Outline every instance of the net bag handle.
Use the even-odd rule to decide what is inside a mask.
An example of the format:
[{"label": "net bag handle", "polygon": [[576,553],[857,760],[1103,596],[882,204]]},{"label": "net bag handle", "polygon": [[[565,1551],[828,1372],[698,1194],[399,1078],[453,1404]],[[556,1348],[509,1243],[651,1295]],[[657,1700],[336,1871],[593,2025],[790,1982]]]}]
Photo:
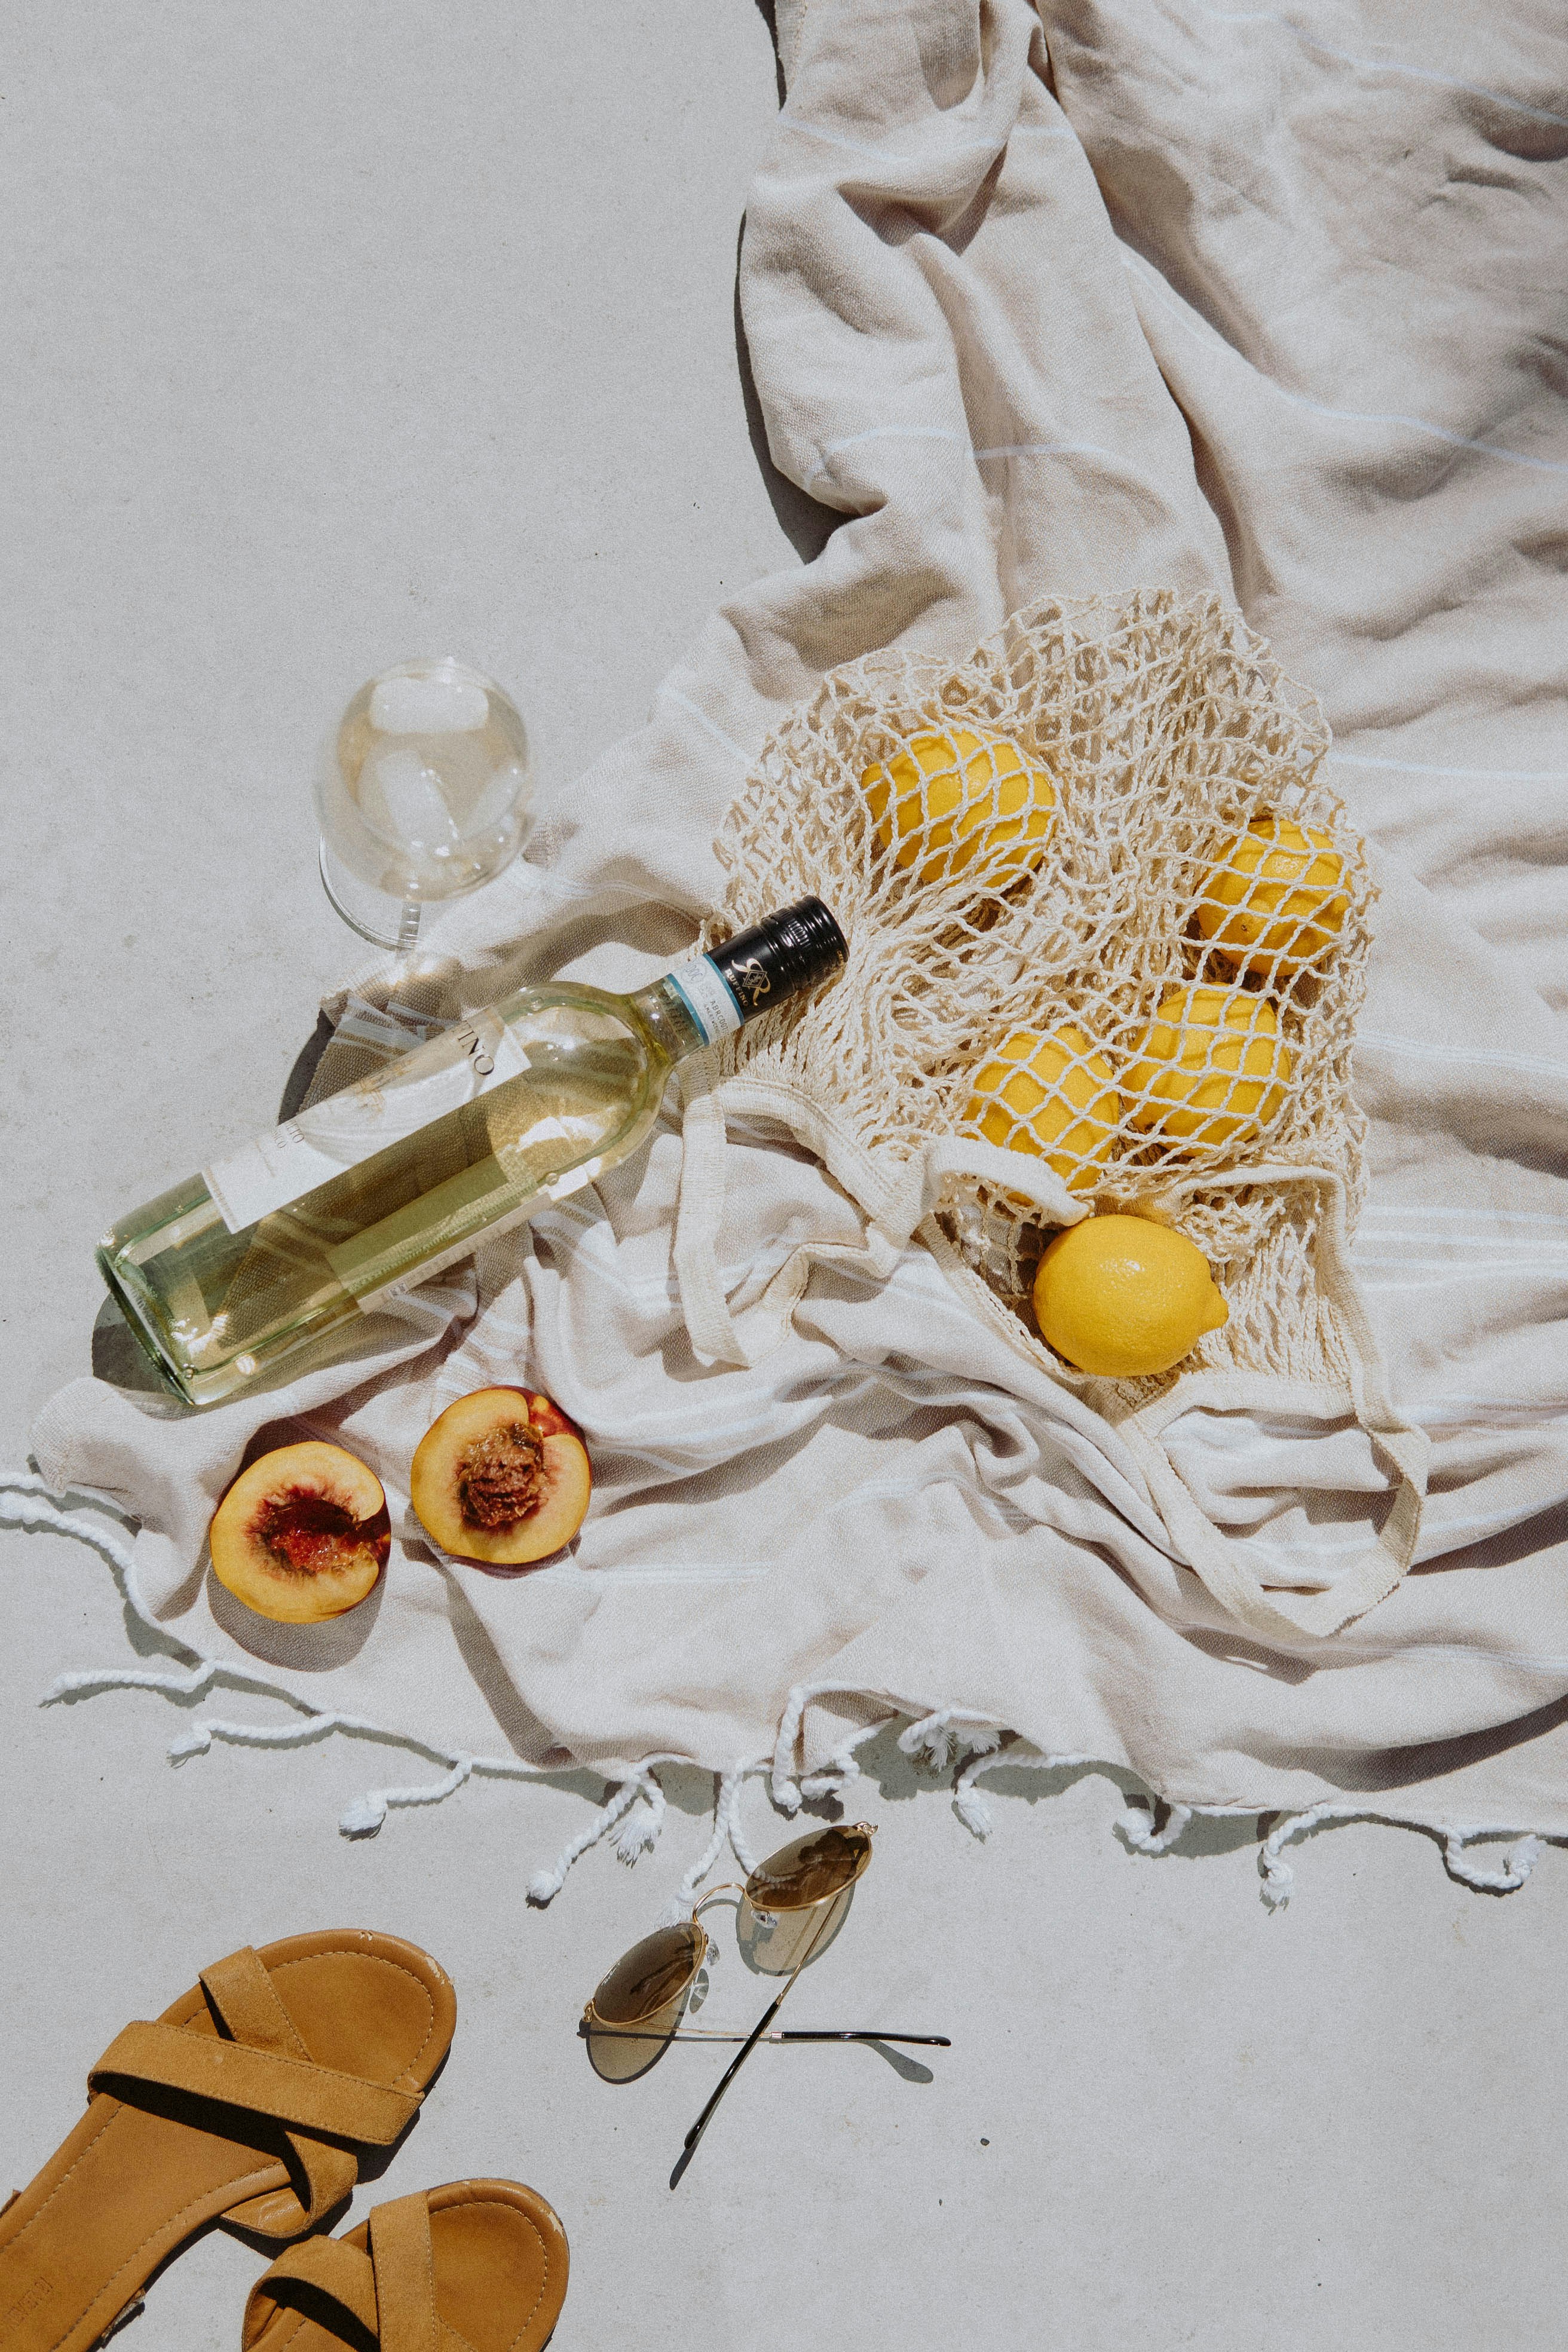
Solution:
[{"label": "net bag handle", "polygon": [[[837,1265],[877,1280],[887,1280],[954,1177],[976,1177],[1026,1197],[1050,1223],[1071,1225],[1089,1213],[1045,1164],[1021,1165],[1019,1155],[975,1138],[944,1137],[914,1160],[890,1170],[876,1163],[841,1117],[789,1084],[742,1075],[718,1076],[715,1055],[702,1054],[682,1067],[683,1154],[674,1247],[675,1268],[686,1328],[700,1362],[751,1367],[784,1339],[814,1265]],[[819,1160],[868,1215],[864,1244],[806,1243],[793,1253],[755,1303],[737,1317],[730,1310],[716,1249],[726,1200],[729,1116],[780,1123]]]},{"label": "net bag handle", "polygon": [[1333,1402],[1351,1412],[1392,1484],[1392,1502],[1382,1528],[1330,1588],[1313,1593],[1263,1587],[1247,1540],[1228,1534],[1202,1513],[1171,1461],[1163,1433],[1178,1416],[1208,1402],[1227,1409],[1289,1407],[1292,1384],[1257,1372],[1194,1373],[1120,1425],[1173,1538],[1209,1593],[1242,1622],[1269,1638],[1330,1635],[1374,1607],[1401,1583],[1413,1561],[1421,1528],[1430,1454],[1427,1433],[1406,1420],[1393,1404],[1383,1358],[1350,1258],[1346,1189],[1340,1172],[1329,1167],[1278,1163],[1197,1180],[1183,1189],[1258,1182],[1311,1185],[1321,1195],[1316,1246],[1320,1284],[1337,1317],[1350,1378],[1342,1398],[1313,1387],[1305,1392],[1313,1403]]},{"label": "net bag handle", "polygon": [[[1278,1163],[1194,1180],[1194,1186],[1268,1181],[1313,1184],[1324,1194],[1317,1240],[1321,1284],[1336,1311],[1348,1370],[1348,1385],[1329,1387],[1255,1372],[1195,1370],[1151,1403],[1114,1418],[1112,1424],[1140,1468],[1152,1501],[1171,1537],[1173,1552],[1227,1612],[1270,1641],[1326,1637],[1368,1612],[1397,1587],[1413,1561],[1421,1527],[1430,1450],[1427,1433],[1405,1419],[1391,1402],[1382,1356],[1348,1255],[1344,1184],[1336,1171],[1319,1166]],[[1172,1461],[1163,1438],[1172,1422],[1205,1403],[1224,1409],[1289,1410],[1293,1403],[1354,1417],[1392,1483],[1392,1499],[1384,1525],[1325,1591],[1303,1592],[1262,1586],[1247,1538],[1229,1535],[1203,1514]],[[959,1255],[933,1219],[921,1235],[972,1311],[1033,1364],[1041,1364],[1094,1404],[1097,1382],[1066,1374]]]}]

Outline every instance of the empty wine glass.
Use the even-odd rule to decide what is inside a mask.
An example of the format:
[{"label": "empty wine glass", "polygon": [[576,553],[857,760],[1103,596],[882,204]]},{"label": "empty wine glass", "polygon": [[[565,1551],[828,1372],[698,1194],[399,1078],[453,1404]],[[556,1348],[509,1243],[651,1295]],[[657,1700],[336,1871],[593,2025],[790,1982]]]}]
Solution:
[{"label": "empty wine glass", "polygon": [[321,831],[321,872],[335,911],[365,939],[405,951],[416,942],[426,905],[469,893],[495,877],[515,857],[523,838],[533,774],[524,724],[511,698],[496,683],[451,657],[408,660],[368,681],[353,698],[323,755],[315,792]]}]

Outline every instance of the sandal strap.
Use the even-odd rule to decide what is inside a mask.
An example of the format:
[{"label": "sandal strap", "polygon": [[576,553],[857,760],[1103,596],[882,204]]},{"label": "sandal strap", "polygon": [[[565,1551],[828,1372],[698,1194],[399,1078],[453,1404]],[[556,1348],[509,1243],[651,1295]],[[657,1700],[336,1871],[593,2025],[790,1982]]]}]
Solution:
[{"label": "sandal strap", "polygon": [[369,2254],[343,2241],[317,2236],[283,2252],[253,2288],[245,2329],[246,2342],[253,2341],[263,2323],[258,2302],[300,2307],[294,2295],[278,2295],[278,2287],[292,2281],[310,2288],[313,2296],[331,2301],[380,2343],[381,2352],[463,2352],[464,2339],[439,2318],[435,2303],[434,2263],[428,2201],[423,2191],[375,2207],[369,2219]]},{"label": "sandal strap", "polygon": [[253,1948],[243,1948],[201,1971],[200,1981],[235,2041],[255,2048],[270,2049],[308,2062],[310,2053],[273,1982],[270,1972]]},{"label": "sandal strap", "polygon": [[100,2076],[132,2077],[264,2115],[281,2124],[310,2201],[286,2188],[247,2201],[229,2217],[258,2235],[285,2240],[314,2225],[343,2200],[359,2176],[354,2154],[314,2135],[380,2146],[396,2139],[420,2105],[421,2096],[314,2063],[260,1957],[247,1946],[203,1971],[201,1980],[233,2041],[161,2023],[135,2022],[122,2031],[91,2072],[89,2087],[97,2088]]},{"label": "sandal strap", "polygon": [[245,2332],[246,2341],[251,2341],[257,2297],[277,2302],[276,2286],[287,2282],[300,2282],[342,2307],[371,2337],[376,2336],[378,2318],[377,2294],[372,2260],[365,2252],[341,2240],[321,2236],[307,2239],[280,2254],[252,2289]]},{"label": "sandal strap", "polygon": [[91,2071],[89,2085],[95,2089],[103,2076],[128,2077],[220,2102],[314,2134],[326,2134],[364,2144],[386,2147],[397,2138],[421,2104],[416,2095],[317,2064],[160,2022],[138,2021],[124,2028]]},{"label": "sandal strap", "polygon": [[436,2310],[433,2243],[427,2199],[424,2191],[388,2201],[374,2210],[368,2223],[382,2352],[439,2352],[442,2327]]},{"label": "sandal strap", "polygon": [[[270,1973],[252,1947],[245,1947],[202,1971],[200,1980],[235,2042],[310,2063],[310,2053],[280,1998]],[[248,2201],[235,2210],[241,2225],[274,2241],[314,2226],[347,2197],[358,2179],[358,2164],[352,2151],[288,2130],[287,2137],[309,2198],[306,2203],[290,2188]]]}]

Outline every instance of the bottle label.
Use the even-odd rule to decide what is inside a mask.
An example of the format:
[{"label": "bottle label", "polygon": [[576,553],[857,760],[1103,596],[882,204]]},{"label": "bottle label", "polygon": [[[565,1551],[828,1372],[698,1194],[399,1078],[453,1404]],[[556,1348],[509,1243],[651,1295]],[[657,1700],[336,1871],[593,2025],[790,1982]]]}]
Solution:
[{"label": "bottle label", "polygon": [[334,1042],[358,1044],[380,1052],[388,1061],[458,1024],[444,1018],[419,1013],[393,1000],[382,1008],[353,993],[348,995],[332,1037]]},{"label": "bottle label", "polygon": [[683,999],[707,1045],[711,1045],[740,1030],[744,1016],[730,986],[710,956],[703,955],[671,971],[668,976]]},{"label": "bottle label", "polygon": [[202,1177],[230,1233],[237,1234],[433,1121],[521,1073],[529,1066],[525,1046],[491,1010],[483,1008],[416,1051],[395,1060],[384,1069],[299,1113],[296,1118],[202,1171]]}]

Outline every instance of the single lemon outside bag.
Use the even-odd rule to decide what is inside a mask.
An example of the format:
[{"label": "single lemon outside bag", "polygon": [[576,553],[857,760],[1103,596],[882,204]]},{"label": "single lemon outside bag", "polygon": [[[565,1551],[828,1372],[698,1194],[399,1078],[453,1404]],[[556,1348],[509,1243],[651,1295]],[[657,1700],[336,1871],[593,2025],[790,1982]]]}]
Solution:
[{"label": "single lemon outside bag", "polygon": [[1120,1082],[1136,1128],[1216,1148],[1268,1125],[1282,1108],[1294,1058],[1281,1038],[1272,1001],[1239,988],[1187,985],[1168,992],[1135,1048],[1136,1057]]},{"label": "single lemon outside bag", "polygon": [[1206,940],[1239,967],[1259,976],[1289,976],[1318,961],[1338,941],[1350,909],[1342,861],[1329,833],[1270,815],[1256,818],[1205,880],[1196,909],[1197,925]]},{"label": "single lemon outside bag", "polygon": [[1056,1351],[1081,1371],[1101,1378],[1130,1378],[1157,1374],[1175,1367],[1205,1333],[1224,1325],[1229,1312],[1201,1252],[1184,1235],[1148,1219],[1123,1213],[1090,1217],[1057,1235],[1042,1257],[1034,1286],[1035,1314],[1042,1336]]},{"label": "single lemon outside bag", "polygon": [[966,1127],[995,1145],[1043,1157],[1071,1191],[1091,1186],[1114,1141],[1123,1108],[1110,1066],[1077,1026],[1066,1024],[1047,1035],[1022,1029],[1009,1036],[973,1076],[973,1093],[963,1114]]},{"label": "single lemon outside bag", "polygon": [[978,856],[1008,877],[1039,862],[1055,824],[1055,789],[1047,772],[1029,764],[1016,744],[1000,737],[984,737],[966,729],[917,732],[889,763],[868,766],[860,781],[883,848],[894,848],[897,866],[906,870],[920,861],[918,879],[926,885],[952,877]]}]

